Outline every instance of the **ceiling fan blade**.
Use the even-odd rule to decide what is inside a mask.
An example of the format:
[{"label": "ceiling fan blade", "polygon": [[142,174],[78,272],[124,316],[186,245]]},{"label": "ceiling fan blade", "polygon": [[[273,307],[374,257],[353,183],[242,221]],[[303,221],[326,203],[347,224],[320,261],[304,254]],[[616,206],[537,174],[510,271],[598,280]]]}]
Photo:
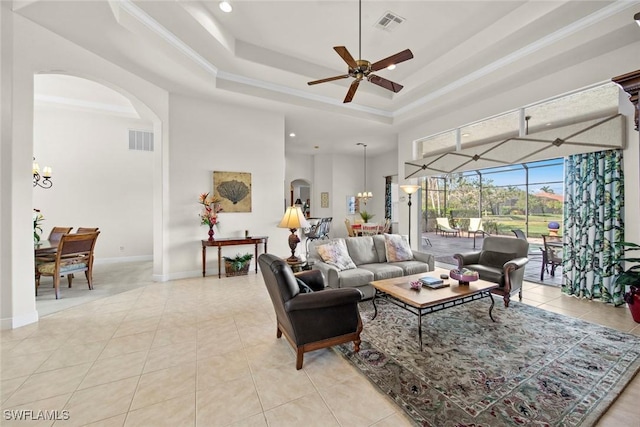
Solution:
[{"label": "ceiling fan blade", "polygon": [[348,78],[349,76],[349,74],[345,74],[345,75],[336,76],[323,79],[314,81],[308,82],[308,85],[314,85],[316,84],[328,82],[341,79]]},{"label": "ceiling fan blade", "polygon": [[341,57],[347,64],[350,68],[355,69],[358,67],[357,63],[349,52],[346,47],[342,46],[335,46],[334,49]]},{"label": "ceiling fan blade", "polygon": [[393,64],[397,64],[413,58],[413,55],[410,49],[407,49],[403,51],[389,57],[376,62],[371,65],[371,71],[377,71],[387,67]]},{"label": "ceiling fan blade", "polygon": [[400,91],[404,87],[399,84],[386,79],[376,75],[369,75],[368,80],[372,83],[396,93]]},{"label": "ceiling fan blade", "polygon": [[344,103],[346,103],[351,102],[359,85],[360,80],[358,79],[353,81],[349,89],[343,102]]}]

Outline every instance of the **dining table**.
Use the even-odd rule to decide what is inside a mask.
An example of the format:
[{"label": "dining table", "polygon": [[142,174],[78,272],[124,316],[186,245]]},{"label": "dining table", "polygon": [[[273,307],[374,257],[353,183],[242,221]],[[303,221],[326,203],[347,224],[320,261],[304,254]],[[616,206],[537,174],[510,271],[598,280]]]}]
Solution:
[{"label": "dining table", "polygon": [[35,257],[41,256],[45,254],[51,254],[56,252],[58,245],[59,241],[41,240],[34,243],[34,251]]}]

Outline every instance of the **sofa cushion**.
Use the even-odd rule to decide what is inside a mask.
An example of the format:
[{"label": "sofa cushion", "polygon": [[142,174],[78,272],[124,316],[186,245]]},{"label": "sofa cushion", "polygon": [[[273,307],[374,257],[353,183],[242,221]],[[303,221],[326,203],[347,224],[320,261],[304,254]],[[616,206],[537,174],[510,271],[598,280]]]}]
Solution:
[{"label": "sofa cushion", "polygon": [[385,234],[386,258],[388,262],[408,261],[413,259],[413,255],[411,249],[407,240],[405,240],[403,236],[397,235]]},{"label": "sofa cushion", "polygon": [[492,251],[484,250],[481,254],[478,263],[479,264],[502,269],[505,263],[518,257],[515,253],[511,253]]},{"label": "sofa cushion", "polygon": [[351,269],[340,272],[339,281],[339,288],[350,287],[359,287],[365,285],[374,280],[374,276],[373,272],[365,269],[359,268]]},{"label": "sofa cushion", "polygon": [[372,236],[374,244],[375,249],[377,254],[377,262],[382,263],[387,262],[386,253],[386,248],[384,235],[381,234]]},{"label": "sofa cushion", "polygon": [[399,266],[386,263],[374,263],[370,264],[363,264],[358,267],[364,269],[371,271],[374,275],[374,280],[380,280],[392,278],[399,277],[403,276],[403,269]]},{"label": "sofa cushion", "polygon": [[393,266],[397,266],[403,269],[404,275],[409,275],[423,273],[430,271],[430,266],[424,262],[412,260],[410,261],[404,261],[392,263]]},{"label": "sofa cushion", "polygon": [[357,268],[350,257],[344,240],[338,240],[315,247],[324,262],[335,267],[341,271]]},{"label": "sofa cushion", "polygon": [[378,262],[377,258],[378,258],[373,241],[372,236],[364,236],[362,237],[350,237],[345,239],[346,245],[350,256],[356,266],[363,264],[366,264]]}]

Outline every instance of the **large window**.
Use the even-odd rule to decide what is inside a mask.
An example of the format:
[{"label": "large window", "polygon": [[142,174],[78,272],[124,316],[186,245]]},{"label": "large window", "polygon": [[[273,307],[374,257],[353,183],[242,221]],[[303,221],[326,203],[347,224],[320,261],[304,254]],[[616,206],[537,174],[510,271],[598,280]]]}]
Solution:
[{"label": "large window", "polygon": [[453,226],[459,227],[463,230],[468,227],[469,218],[482,218],[485,230],[492,234],[512,234],[512,229],[522,229],[529,237],[538,237],[548,232],[548,223],[554,221],[562,224],[563,184],[564,169],[563,158],[466,172],[439,177],[425,177],[426,196],[423,200],[423,212],[422,231],[435,231],[436,217],[448,217]]}]

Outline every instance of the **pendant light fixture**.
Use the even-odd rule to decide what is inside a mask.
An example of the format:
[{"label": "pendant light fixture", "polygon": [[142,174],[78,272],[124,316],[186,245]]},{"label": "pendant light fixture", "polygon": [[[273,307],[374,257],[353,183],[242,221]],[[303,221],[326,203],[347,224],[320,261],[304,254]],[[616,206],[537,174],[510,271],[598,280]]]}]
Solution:
[{"label": "pendant light fixture", "polygon": [[369,199],[373,197],[372,193],[369,191],[367,191],[366,178],[367,177],[366,170],[367,170],[366,165],[367,165],[366,154],[367,145],[363,143],[357,143],[357,145],[362,145],[364,148],[364,191],[357,194],[357,198],[365,205]]}]

